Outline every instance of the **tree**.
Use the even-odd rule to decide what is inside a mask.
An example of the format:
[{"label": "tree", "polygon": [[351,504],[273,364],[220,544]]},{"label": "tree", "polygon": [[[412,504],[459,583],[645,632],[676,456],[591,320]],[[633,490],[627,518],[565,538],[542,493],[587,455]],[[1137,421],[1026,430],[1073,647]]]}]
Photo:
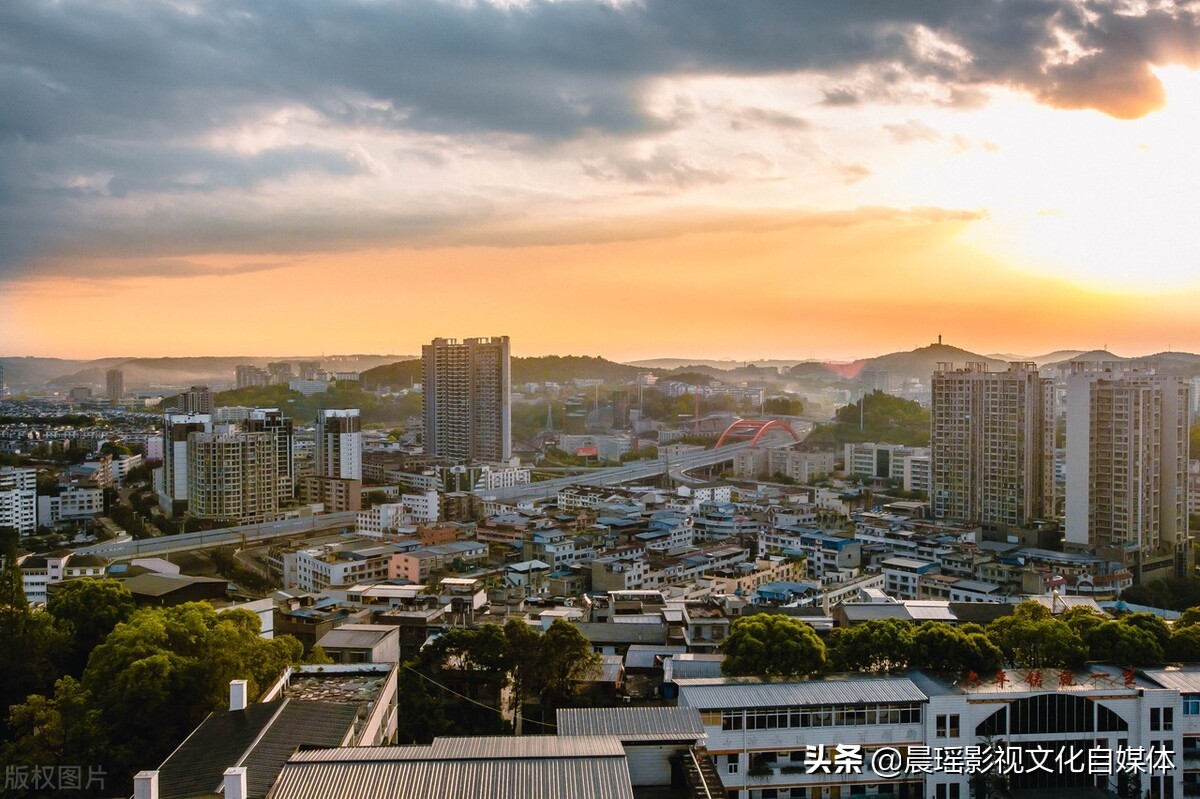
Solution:
[{"label": "tree", "polygon": [[876,673],[893,673],[907,669],[914,656],[914,636],[910,622],[898,619],[870,620],[843,631],[837,640],[834,659],[839,669]]},{"label": "tree", "polygon": [[999,648],[1004,655],[1006,661],[1016,666],[1028,668],[1044,668],[1057,667],[1078,668],[1086,662],[1088,651],[1082,639],[1066,622],[1055,618],[1049,609],[1035,602],[1023,602],[1015,608],[1013,615],[996,619],[988,627],[988,636]]},{"label": "tree", "polygon": [[1127,665],[1146,666],[1157,665],[1162,662],[1164,653],[1162,647],[1152,632],[1134,624],[1127,624],[1121,620],[1104,622],[1090,629],[1086,639],[1091,659],[1109,662],[1123,666]]},{"label": "tree", "polygon": [[721,647],[727,658],[722,663],[722,673],[729,675],[751,675],[767,677],[792,677],[810,675],[824,668],[826,661],[826,647],[812,628],[798,619],[778,614],[759,613],[737,619],[733,624],[729,636]]},{"label": "tree", "polygon": [[134,597],[121,582],[109,579],[95,580],[71,580],[51,597],[46,609],[59,623],[69,642],[66,665],[67,673],[76,676],[81,675],[92,650],[103,641],[118,624],[127,620],[135,609]]},{"label": "tree", "polygon": [[1150,634],[1158,644],[1160,652],[1165,650],[1169,644],[1171,634],[1171,630],[1163,619],[1156,615],[1148,612],[1136,612],[1122,615],[1118,620],[1121,624],[1142,630]]},{"label": "tree", "polygon": [[11,612],[28,613],[28,603],[23,590],[23,577],[18,564],[20,534],[14,527],[0,526],[0,613]]},{"label": "tree", "polygon": [[1180,618],[1174,622],[1173,629],[1178,630],[1184,627],[1200,624],[1200,606],[1195,607],[1191,607],[1183,611]]},{"label": "tree", "polygon": [[1078,634],[1085,640],[1089,631],[1095,627],[1107,621],[1106,617],[1094,611],[1090,608],[1080,606],[1064,611],[1059,617]]},{"label": "tree", "polygon": [[1188,663],[1200,662],[1200,625],[1192,624],[1180,628],[1177,622],[1165,654],[1169,660]]},{"label": "tree", "polygon": [[949,674],[961,674],[973,671],[979,674],[994,671],[1000,667],[1003,661],[1002,652],[980,631],[965,631],[941,622],[930,622],[923,624],[913,632],[913,652],[911,665],[918,668]]},{"label": "tree", "polygon": [[110,742],[105,763],[108,773],[131,773],[146,762],[159,762],[212,711],[225,705],[230,680],[247,679],[251,698],[279,677],[287,665],[300,662],[304,647],[292,636],[279,636],[270,640],[259,637],[260,623],[256,614],[241,609],[219,613],[208,603],[194,602],[173,607],[141,609],[133,613],[126,622],[118,624],[103,642],[92,651],[81,682],[90,695],[93,707],[101,713]]},{"label": "tree", "polygon": [[32,694],[23,703],[12,705],[7,721],[11,741],[0,748],[0,761],[10,765],[41,766],[52,763],[75,763],[96,762],[104,757],[108,733],[99,711],[91,705],[90,695],[76,679],[68,676],[56,681],[52,697]]},{"label": "tree", "polygon": [[539,639],[539,655],[545,676],[541,694],[544,701],[558,702],[571,695],[577,682],[598,676],[601,664],[601,657],[592,651],[590,642],[575,625],[557,618]]}]

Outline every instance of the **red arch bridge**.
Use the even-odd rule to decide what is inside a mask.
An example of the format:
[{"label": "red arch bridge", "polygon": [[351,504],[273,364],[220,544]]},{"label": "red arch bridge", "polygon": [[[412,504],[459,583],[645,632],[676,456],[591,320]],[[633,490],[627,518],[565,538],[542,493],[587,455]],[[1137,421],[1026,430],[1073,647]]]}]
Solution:
[{"label": "red arch bridge", "polygon": [[777,419],[759,420],[737,419],[724,431],[718,440],[716,446],[720,447],[731,440],[749,440],[752,446],[756,446],[763,435],[773,430],[780,430],[789,433],[796,442],[803,440],[788,423]]}]

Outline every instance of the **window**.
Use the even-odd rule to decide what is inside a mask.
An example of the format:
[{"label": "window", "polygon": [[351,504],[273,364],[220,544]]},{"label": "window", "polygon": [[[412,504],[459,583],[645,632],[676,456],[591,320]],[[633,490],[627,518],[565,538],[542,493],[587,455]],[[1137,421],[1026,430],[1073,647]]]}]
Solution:
[{"label": "window", "polygon": [[1151,731],[1161,731],[1161,708],[1151,708],[1150,713],[1150,727]]},{"label": "window", "polygon": [[1166,707],[1162,709],[1162,731],[1173,731],[1173,708]]},{"label": "window", "polygon": [[739,773],[739,764],[737,759],[738,755],[730,755],[726,768],[726,773],[730,775],[735,775]]},{"label": "window", "polygon": [[1188,695],[1184,697],[1183,704],[1183,715],[1200,715],[1200,696],[1196,695]]},{"label": "window", "polygon": [[959,714],[937,714],[935,721],[936,731],[935,735],[939,738],[955,738],[959,737],[960,718]]}]

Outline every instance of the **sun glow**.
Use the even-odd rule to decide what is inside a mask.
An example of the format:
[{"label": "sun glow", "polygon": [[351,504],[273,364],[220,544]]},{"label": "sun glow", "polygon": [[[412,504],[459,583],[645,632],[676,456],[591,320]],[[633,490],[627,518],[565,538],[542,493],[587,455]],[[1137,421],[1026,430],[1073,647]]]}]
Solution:
[{"label": "sun glow", "polygon": [[1200,154],[1195,135],[1195,122],[1200,116],[1200,73],[1174,67],[1157,72],[1167,91],[1167,106],[1138,120],[1116,120],[1094,112],[1054,111],[1042,108],[1015,108],[1003,102],[1006,123],[994,158],[975,156],[975,160],[992,162],[982,175],[967,173],[970,180],[993,181],[1004,188],[985,205],[991,220],[977,226],[966,238],[1020,268],[1060,277],[1101,291],[1158,292],[1200,287]]}]

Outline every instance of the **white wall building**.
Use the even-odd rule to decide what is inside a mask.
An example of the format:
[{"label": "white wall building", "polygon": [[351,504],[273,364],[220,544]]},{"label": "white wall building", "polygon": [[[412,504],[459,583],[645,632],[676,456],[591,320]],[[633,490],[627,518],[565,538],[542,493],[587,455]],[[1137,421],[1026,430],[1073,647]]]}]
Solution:
[{"label": "white wall building", "polygon": [[36,469],[6,466],[0,468],[0,525],[14,528],[22,535],[31,535],[36,532],[38,521],[37,514]]},{"label": "white wall building", "polygon": [[104,510],[103,490],[98,488],[84,488],[70,485],[57,496],[41,496],[37,498],[39,524],[50,526],[64,520],[86,519],[102,514]]},{"label": "white wall building", "polygon": [[317,476],[357,480],[362,480],[362,438],[360,413],[358,409],[323,409],[318,411],[316,434],[316,449],[315,460]]},{"label": "white wall building", "polygon": [[[968,799],[972,794],[968,768],[945,768],[945,754],[999,742],[1018,751],[1023,768],[1008,772],[1009,791],[1068,792],[1073,789],[1099,789],[1113,794],[1118,786],[1118,776],[1098,768],[1070,769],[1071,755],[1088,765],[1090,750],[1170,751],[1171,769],[1158,757],[1158,767],[1141,776],[1141,791],[1159,798],[1184,796],[1183,749],[1187,718],[1180,690],[1164,686],[1196,682],[1196,673],[1159,670],[1125,674],[1111,666],[1092,666],[1087,677],[1053,669],[1015,669],[952,684],[919,672],[897,678],[843,675],[831,679],[763,683],[718,679],[679,679],[679,706],[699,709],[707,737],[706,746],[730,798],[825,799],[842,796]],[[874,750],[889,746],[907,754],[908,770],[881,774],[872,768]],[[1044,750],[1048,768],[1035,769],[1033,750]],[[839,744],[847,749],[836,771],[831,755]]]}]

